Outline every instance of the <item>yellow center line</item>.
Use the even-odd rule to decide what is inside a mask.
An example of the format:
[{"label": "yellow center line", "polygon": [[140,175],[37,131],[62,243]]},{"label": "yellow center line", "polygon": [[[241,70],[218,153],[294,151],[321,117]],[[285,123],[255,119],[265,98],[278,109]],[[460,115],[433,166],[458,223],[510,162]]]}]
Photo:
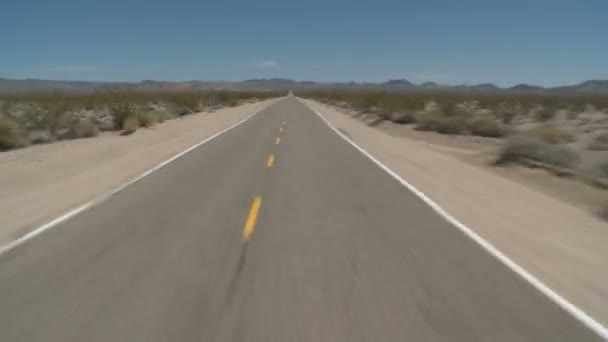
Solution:
[{"label": "yellow center line", "polygon": [[284,131],[284,129],[282,126],[279,131],[282,132]]},{"label": "yellow center line", "polygon": [[272,153],[268,158],[267,163],[267,167],[269,168],[273,166],[275,157],[274,156]]},{"label": "yellow center line", "polygon": [[279,138],[281,137],[277,137],[275,140],[275,144],[277,145],[280,144],[281,139]]},{"label": "yellow center line", "polygon": [[253,234],[255,226],[257,221],[259,210],[261,206],[261,197],[257,195],[254,199],[249,212],[243,231],[243,241],[248,242]]}]

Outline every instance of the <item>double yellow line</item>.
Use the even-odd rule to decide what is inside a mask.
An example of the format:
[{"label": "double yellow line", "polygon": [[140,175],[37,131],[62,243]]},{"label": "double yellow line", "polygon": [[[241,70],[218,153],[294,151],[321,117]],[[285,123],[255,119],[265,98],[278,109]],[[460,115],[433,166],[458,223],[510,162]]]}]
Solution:
[{"label": "double yellow line", "polygon": [[[262,202],[261,196],[256,196],[253,201],[250,208],[249,213],[245,222],[242,236],[243,242],[247,243],[251,238],[254,232]],[[270,168],[274,166],[275,157],[274,154],[270,154],[267,160],[266,165],[267,168]],[[282,134],[285,130],[286,121],[283,121],[279,131]],[[277,136],[275,140],[276,145],[280,144],[281,140],[281,136]]]}]

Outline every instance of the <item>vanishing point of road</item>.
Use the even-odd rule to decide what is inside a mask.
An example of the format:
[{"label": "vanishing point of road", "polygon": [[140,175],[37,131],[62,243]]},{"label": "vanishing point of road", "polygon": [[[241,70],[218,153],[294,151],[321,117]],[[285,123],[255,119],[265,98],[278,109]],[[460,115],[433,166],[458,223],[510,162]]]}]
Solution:
[{"label": "vanishing point of road", "polygon": [[199,147],[101,203],[20,246],[0,256],[0,341],[88,342],[217,341],[288,342],[431,341],[598,341],[596,335],[494,258],[336,134],[306,106],[291,97],[279,101],[238,126]]}]

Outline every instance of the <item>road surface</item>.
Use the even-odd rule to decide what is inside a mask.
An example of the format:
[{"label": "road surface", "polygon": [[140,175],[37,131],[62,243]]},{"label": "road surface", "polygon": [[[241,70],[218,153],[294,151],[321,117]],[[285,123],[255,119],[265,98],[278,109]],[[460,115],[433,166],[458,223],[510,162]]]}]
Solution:
[{"label": "road surface", "polygon": [[345,342],[368,341],[597,341],[598,337],[483,250],[331,130],[312,111],[293,98],[286,98],[226,133],[196,149],[98,205],[65,222],[0,257],[0,341],[100,341],[276,341]]}]

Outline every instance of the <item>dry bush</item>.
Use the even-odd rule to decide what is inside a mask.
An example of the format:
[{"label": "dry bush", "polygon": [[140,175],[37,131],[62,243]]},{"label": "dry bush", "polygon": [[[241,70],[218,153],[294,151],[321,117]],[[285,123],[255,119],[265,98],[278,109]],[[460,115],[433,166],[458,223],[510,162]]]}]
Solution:
[{"label": "dry bush", "polygon": [[494,119],[490,118],[478,118],[470,121],[467,126],[468,129],[472,135],[487,137],[497,138],[502,137],[506,135],[507,131],[503,125],[502,125]]},{"label": "dry bush", "polygon": [[129,135],[135,132],[139,126],[139,122],[137,116],[133,115],[128,117],[124,119],[122,126],[123,133],[122,131],[121,135]]},{"label": "dry bush", "polygon": [[606,205],[605,205],[600,209],[599,214],[600,218],[601,218],[608,221],[608,204]]},{"label": "dry bush", "polygon": [[[537,111],[537,118],[542,121],[550,119],[558,109],[574,108],[578,111],[590,105],[596,108],[608,108],[608,96],[602,95],[589,95],[575,94],[565,95],[543,94],[523,94],[503,92],[465,92],[434,90],[418,90],[391,91],[369,88],[367,89],[329,89],[305,91],[299,92],[299,96],[310,98],[325,102],[336,102],[349,103],[357,109],[365,111],[373,107],[379,108],[388,112],[396,112],[400,109],[420,110],[426,102],[433,101],[445,109],[445,114],[449,116],[449,107],[458,104],[475,102],[481,108],[489,109],[495,112],[504,123],[509,123],[515,115],[528,115],[532,109],[542,107],[542,111]],[[504,110],[504,115],[500,112]]]},{"label": "dry bush", "polygon": [[499,108],[494,111],[495,115],[502,123],[507,124],[511,124],[517,115],[517,109],[508,107],[503,107]]},{"label": "dry bush", "polygon": [[27,136],[20,128],[16,122],[10,119],[6,118],[0,118],[0,151],[23,147],[27,146],[30,143]]},{"label": "dry bush", "polygon": [[[236,104],[241,100],[257,99],[261,100],[276,97],[282,94],[272,91],[167,91],[157,90],[151,91],[137,90],[113,89],[111,90],[100,90],[88,93],[66,93],[54,91],[48,92],[38,92],[14,95],[0,95],[0,100],[4,103],[28,103],[39,104],[44,111],[54,114],[66,112],[72,109],[89,109],[110,107],[112,111],[118,110],[116,116],[121,116],[116,122],[116,126],[120,126],[124,118],[119,112],[123,110],[130,111],[127,107],[138,108],[145,107],[152,103],[162,103],[171,104],[183,113],[191,113],[199,110],[201,103]],[[55,121],[57,115],[48,115],[51,123]]]},{"label": "dry bush", "polygon": [[417,116],[415,122],[416,120],[416,124],[415,129],[422,131],[436,131],[441,123],[441,121],[446,119],[437,112],[428,112],[430,113],[425,113]]},{"label": "dry bush", "polygon": [[445,101],[447,102],[440,103],[441,115],[447,117],[455,116],[461,114],[461,110],[460,110],[455,102],[449,101]]},{"label": "dry bush", "polygon": [[416,115],[412,112],[393,112],[388,119],[389,120],[396,123],[401,124],[406,124],[415,123],[416,121]]},{"label": "dry bush", "polygon": [[568,120],[573,120],[577,119],[580,113],[580,112],[572,110],[569,108],[570,109],[566,109],[566,113]]},{"label": "dry bush", "polygon": [[50,138],[55,139],[58,135],[58,131],[63,128],[66,128],[69,122],[69,113],[73,110],[73,106],[71,103],[60,100],[51,101],[47,100],[47,101],[41,103],[42,117],[42,123],[44,127],[48,130]]},{"label": "dry bush", "polygon": [[72,139],[85,138],[94,137],[99,135],[99,130],[97,126],[89,119],[76,119],[71,122],[69,126],[68,137]]},{"label": "dry bush", "polygon": [[604,178],[608,178],[608,161],[606,161],[601,163],[596,166],[596,172],[600,177]]},{"label": "dry bush", "polygon": [[568,143],[575,141],[575,137],[574,135],[555,126],[550,124],[546,124],[533,128],[526,133],[547,143],[553,144],[557,144]]},{"label": "dry bush", "polygon": [[461,134],[466,133],[467,129],[466,117],[459,115],[446,116],[441,110],[424,114],[417,117],[415,129],[422,131],[433,131],[444,134]]},{"label": "dry bush", "polygon": [[589,150],[600,151],[604,151],[608,150],[608,132],[605,132],[597,136],[591,141],[587,147]]},{"label": "dry bush", "polygon": [[160,117],[161,117],[160,113],[153,111],[149,111],[145,112],[141,112],[137,114],[138,124],[141,128],[142,127],[148,128],[154,126],[156,123],[160,121]]},{"label": "dry bush", "polygon": [[556,109],[552,107],[548,106],[544,107],[536,110],[535,114],[534,115],[535,120],[539,122],[543,122],[551,120],[555,115],[556,113]]},{"label": "dry bush", "polygon": [[[273,91],[172,91],[156,90],[152,91],[116,89],[82,93],[65,93],[60,91],[40,92],[12,95],[0,94],[0,111],[4,112],[14,107],[25,108],[19,116],[15,118],[16,123],[2,123],[4,141],[1,148],[6,149],[20,146],[29,143],[27,137],[32,133],[36,133],[40,130],[47,130],[49,138],[38,138],[45,142],[52,141],[59,135],[66,137],[95,134],[89,123],[73,123],[72,113],[82,110],[93,110],[98,109],[104,112],[108,110],[112,117],[111,127],[116,130],[124,130],[132,133],[140,125],[146,127],[152,125],[156,122],[175,117],[175,114],[188,114],[199,110],[201,104],[215,103],[217,105],[235,105],[243,101],[252,99],[261,100],[283,95]],[[175,109],[175,113],[145,113],[141,115],[137,115],[141,108],[149,108],[153,104],[162,104],[167,107]],[[90,120],[99,120],[95,116]],[[18,128],[13,130],[13,124]],[[15,140],[16,135],[20,139]]]},{"label": "dry bush", "polygon": [[125,123],[127,120],[136,119],[136,111],[133,105],[125,104],[116,104],[110,108],[111,112],[113,118],[115,129],[120,130],[125,129]]},{"label": "dry bush", "polygon": [[196,94],[188,93],[182,93],[180,94],[175,94],[169,101],[176,105],[177,110],[177,114],[180,116],[191,114],[199,111],[201,106],[201,100]]},{"label": "dry bush", "polygon": [[[596,174],[605,181],[606,180],[608,179],[608,159],[607,161],[600,163],[596,168]],[[600,209],[599,213],[600,217],[606,220],[608,220],[608,204],[606,204]]]},{"label": "dry bush", "polygon": [[563,145],[550,144],[537,138],[523,135],[518,135],[509,138],[501,150],[496,163],[500,165],[520,162],[526,160],[532,160],[554,166],[571,169],[575,168],[580,161],[580,156],[574,151]]},{"label": "dry bush", "polygon": [[238,104],[239,100],[238,96],[235,96],[235,93],[227,91],[219,91],[214,94],[214,96],[209,100],[211,101],[205,101],[209,104],[212,105],[229,106],[230,107],[235,106]]}]

